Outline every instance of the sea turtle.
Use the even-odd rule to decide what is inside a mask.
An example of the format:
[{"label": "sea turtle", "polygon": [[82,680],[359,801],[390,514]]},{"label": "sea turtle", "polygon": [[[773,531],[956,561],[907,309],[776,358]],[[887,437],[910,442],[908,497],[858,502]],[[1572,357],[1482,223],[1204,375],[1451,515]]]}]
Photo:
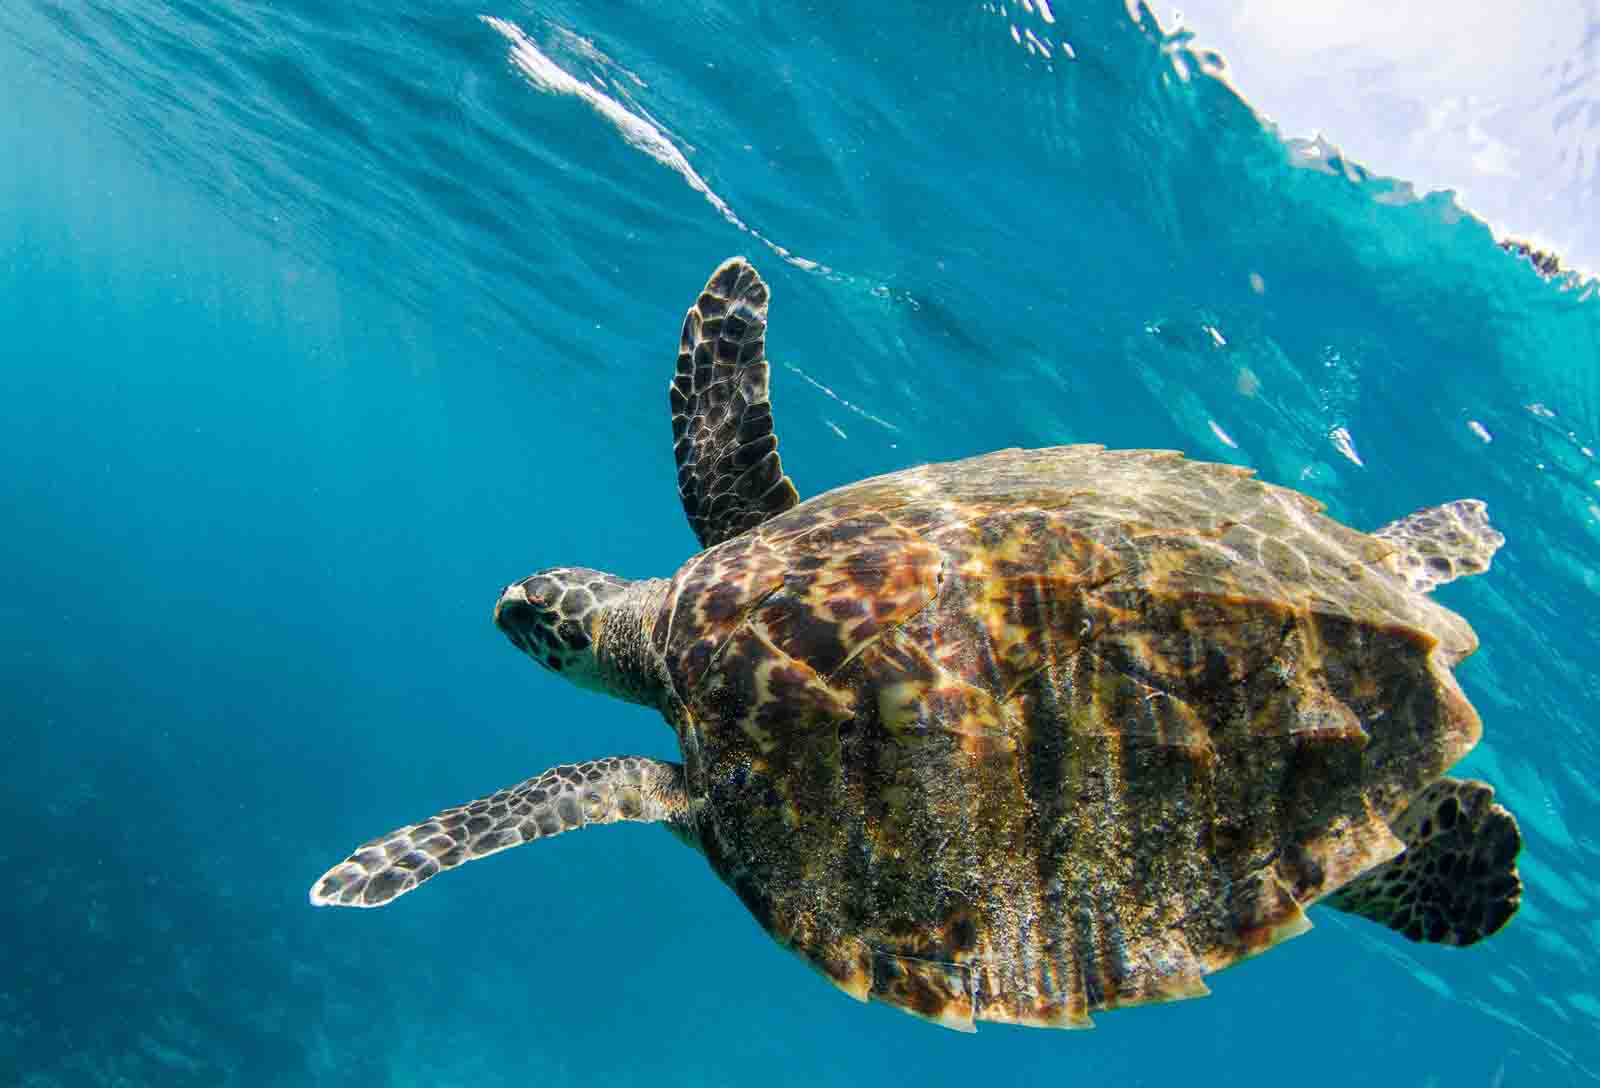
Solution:
[{"label": "sea turtle", "polygon": [[583,686],[659,710],[677,735],[682,764],[629,755],[566,765],[370,841],[314,883],[312,903],[377,907],[467,860],[568,830],[623,820],[662,822],[702,853],[770,935],[857,999],[875,998],[950,1027],[970,1030],[975,1020],[1087,1027],[1091,1011],[1206,994],[1203,977],[1308,929],[1311,903],[1367,916],[1417,940],[1467,946],[1500,929],[1519,905],[1518,826],[1485,783],[1442,777],[1480,738],[1480,721],[1451,672],[1478,644],[1468,623],[1427,596],[1436,585],[1485,570],[1503,540],[1473,499],[1421,511],[1366,535],[1327,518],[1318,502],[1229,466],[1191,461],[1174,452],[1079,446],[1001,452],[874,477],[801,502],[775,451],[764,345],[769,289],[743,258],[718,267],[685,320],[670,398],[681,501],[702,547],[672,578],[632,581],[580,567],[549,568],[505,588],[494,611],[497,626],[538,664]]}]

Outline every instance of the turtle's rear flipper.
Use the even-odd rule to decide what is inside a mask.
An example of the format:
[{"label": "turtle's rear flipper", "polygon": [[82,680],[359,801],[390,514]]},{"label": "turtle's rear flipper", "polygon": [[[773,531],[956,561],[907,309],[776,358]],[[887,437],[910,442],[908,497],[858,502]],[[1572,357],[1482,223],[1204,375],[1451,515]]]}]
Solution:
[{"label": "turtle's rear flipper", "polygon": [[1498,931],[1516,912],[1523,887],[1515,865],[1522,841],[1515,817],[1494,801],[1494,789],[1484,782],[1446,777],[1426,788],[1394,823],[1393,830],[1407,845],[1405,852],[1370,871],[1321,901],[1325,905],[1376,920],[1413,940],[1467,946]]},{"label": "turtle's rear flipper", "polygon": [[562,765],[512,787],[370,840],[316,881],[309,895],[314,906],[380,907],[442,871],[507,848],[591,825],[625,821],[665,821],[676,826],[688,809],[681,765],[635,755]]},{"label": "turtle's rear flipper", "polygon": [[1456,578],[1488,571],[1493,556],[1504,542],[1504,536],[1490,526],[1484,502],[1467,498],[1418,511],[1378,529],[1372,534],[1394,546],[1396,550],[1389,560],[1396,572],[1406,579],[1415,591],[1425,593]]}]

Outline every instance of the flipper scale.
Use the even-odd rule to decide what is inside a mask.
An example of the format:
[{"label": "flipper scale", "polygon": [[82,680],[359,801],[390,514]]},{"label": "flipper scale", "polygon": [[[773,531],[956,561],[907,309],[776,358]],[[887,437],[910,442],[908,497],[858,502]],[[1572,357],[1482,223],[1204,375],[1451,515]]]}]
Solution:
[{"label": "flipper scale", "polygon": [[754,268],[742,258],[731,258],[717,269],[684,320],[676,373],[668,390],[680,495],[690,526],[703,547],[712,547],[798,504],[798,492],[780,464],[769,398],[769,368],[764,349],[769,291]]},{"label": "flipper scale", "polygon": [[311,904],[368,907],[382,906],[443,871],[517,845],[591,825],[628,821],[670,821],[686,812],[687,802],[681,765],[634,755],[563,765],[468,804],[449,808],[428,819],[370,840],[316,881],[310,893]]},{"label": "flipper scale", "polygon": [[1522,842],[1515,818],[1494,800],[1494,789],[1482,781],[1444,777],[1425,788],[1393,823],[1393,830],[1407,845],[1405,852],[1352,881],[1322,902],[1332,907],[1377,921],[1414,940],[1461,946],[1472,945],[1502,928],[1520,906],[1522,885],[1515,862]]},{"label": "flipper scale", "polygon": [[1490,525],[1484,501],[1467,498],[1420,510],[1375,530],[1372,535],[1396,548],[1389,561],[1415,592],[1424,593],[1460,577],[1481,573],[1489,569],[1494,555],[1506,539]]}]

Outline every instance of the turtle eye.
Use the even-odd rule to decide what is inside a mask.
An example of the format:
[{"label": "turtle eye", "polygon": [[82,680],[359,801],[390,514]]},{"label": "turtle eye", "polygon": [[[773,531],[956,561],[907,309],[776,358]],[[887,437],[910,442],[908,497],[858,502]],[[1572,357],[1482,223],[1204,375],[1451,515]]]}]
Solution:
[{"label": "turtle eye", "polygon": [[561,648],[573,651],[581,651],[588,648],[591,641],[582,624],[572,619],[564,619],[555,627],[555,637]]}]

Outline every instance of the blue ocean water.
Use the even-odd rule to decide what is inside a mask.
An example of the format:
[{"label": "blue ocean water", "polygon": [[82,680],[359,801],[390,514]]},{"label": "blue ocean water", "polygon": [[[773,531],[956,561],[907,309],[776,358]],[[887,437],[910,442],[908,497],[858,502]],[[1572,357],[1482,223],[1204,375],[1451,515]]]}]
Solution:
[{"label": "blue ocean water", "polygon": [[[1151,12],[1116,1],[1070,5],[555,4],[21,1],[0,6],[0,702],[4,954],[0,956],[0,1083],[28,1085],[316,1085],[1056,1083],[1488,1086],[1586,1084],[1600,1079],[1600,883],[1596,639],[1600,618],[1600,302],[1582,281],[1542,278],[1447,194],[1424,195],[1325,149],[1284,141]],[[649,713],[559,684],[514,652],[487,621],[499,587],[541,566],[576,562],[632,576],[668,575],[694,548],[674,487],[665,391],[683,311],[718,260],[742,251],[772,283],[773,395],[786,466],[807,495],[874,473],[1011,446],[1093,441],[1234,462],[1312,494],[1357,527],[1462,495],[1483,497],[1509,541],[1490,575],[1441,589],[1484,641],[1459,673],[1487,728],[1464,769],[1495,781],[1526,834],[1524,907],[1507,931],[1471,950],[1416,946],[1364,921],[1314,908],[1315,932],[1213,978],[1210,999],[1101,1015],[1093,1033],[988,1027],[966,1037],[849,1000],[772,944],[699,858],[657,828],[626,826],[564,837],[464,867],[383,911],[313,911],[309,882],[363,838],[569,760],[625,752],[673,757],[671,734]]]}]

